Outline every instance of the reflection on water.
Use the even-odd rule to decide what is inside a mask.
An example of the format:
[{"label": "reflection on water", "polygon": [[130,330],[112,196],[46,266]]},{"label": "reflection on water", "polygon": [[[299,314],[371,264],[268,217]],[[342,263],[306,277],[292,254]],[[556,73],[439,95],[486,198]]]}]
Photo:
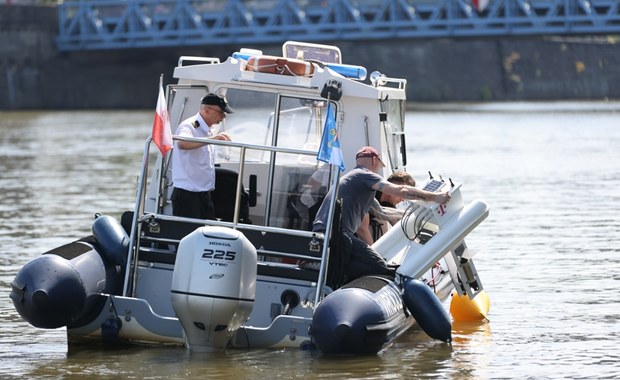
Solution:
[{"label": "reflection on water", "polygon": [[143,144],[150,131],[153,112],[0,112],[0,289],[0,378],[72,378],[76,377],[133,378],[261,378],[390,379],[420,377],[437,378],[620,378],[620,356],[616,347],[620,339],[618,283],[620,220],[620,105],[616,103],[572,103],[544,104],[510,103],[426,108],[407,114],[409,171],[421,181],[429,169],[462,183],[465,201],[481,198],[491,205],[490,217],[468,238],[468,247],[480,252],[475,256],[476,266],[491,300],[490,323],[454,323],[452,345],[430,340],[420,329],[413,328],[380,357],[325,358],[313,351],[282,350],[224,351],[196,354],[178,348],[123,348],[67,347],[64,329],[38,331],[18,317],[8,296],[11,280],[24,264],[42,252],[88,234],[95,212],[116,216],[133,205]]}]

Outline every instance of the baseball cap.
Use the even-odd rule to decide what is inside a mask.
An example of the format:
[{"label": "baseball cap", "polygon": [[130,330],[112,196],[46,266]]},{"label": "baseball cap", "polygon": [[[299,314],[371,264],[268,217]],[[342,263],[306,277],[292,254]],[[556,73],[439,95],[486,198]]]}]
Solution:
[{"label": "baseball cap", "polygon": [[375,157],[381,159],[380,157],[380,153],[374,148],[370,146],[366,146],[361,148],[357,151],[355,158],[356,156],[356,160],[357,158],[366,157]]},{"label": "baseball cap", "polygon": [[228,104],[225,97],[222,97],[218,95],[213,93],[208,94],[202,98],[201,103],[207,105],[213,105],[217,106],[224,112],[229,114],[234,112],[233,110]]}]

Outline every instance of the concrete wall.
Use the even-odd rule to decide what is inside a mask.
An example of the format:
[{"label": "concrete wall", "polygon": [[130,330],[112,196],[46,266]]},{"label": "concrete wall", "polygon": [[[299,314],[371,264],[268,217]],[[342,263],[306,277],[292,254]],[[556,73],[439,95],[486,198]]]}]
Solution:
[{"label": "concrete wall", "polygon": [[[535,100],[581,100],[620,99],[620,37],[606,36],[588,37],[533,37],[407,40],[335,42],[342,50],[345,63],[361,64],[371,71],[378,70],[391,77],[408,78],[409,100],[421,102]],[[55,7],[37,6],[0,6],[0,109],[47,109],[154,108],[160,72],[164,74],[166,83],[172,83],[172,72],[180,55],[214,56],[223,59],[242,46],[214,46],[152,49],[132,49],[113,51],[90,51],[63,53],[57,52],[54,41],[57,31],[57,13]],[[261,48],[266,54],[280,54],[280,46],[254,46],[247,47]]]}]

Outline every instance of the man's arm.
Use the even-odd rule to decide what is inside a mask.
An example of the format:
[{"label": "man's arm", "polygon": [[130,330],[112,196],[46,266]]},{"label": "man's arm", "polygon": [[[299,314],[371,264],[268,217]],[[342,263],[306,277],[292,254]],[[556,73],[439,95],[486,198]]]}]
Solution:
[{"label": "man's arm", "polygon": [[387,194],[398,196],[410,200],[418,200],[431,201],[442,204],[447,203],[451,197],[448,192],[438,193],[430,192],[407,185],[397,185],[385,180],[382,180],[372,186],[372,190],[381,191]]},{"label": "man's arm", "polygon": [[[204,142],[184,141],[183,141],[178,141],[177,145],[179,149],[188,150],[196,149],[202,147],[208,143]],[[214,140],[231,141],[231,140],[230,136],[226,133],[222,132],[209,138],[210,139]]]},{"label": "man's arm", "polygon": [[398,221],[402,218],[404,214],[404,210],[389,207],[385,207],[381,206],[379,202],[374,198],[371,206],[370,213],[375,217],[380,220],[388,221],[392,225]]},{"label": "man's arm", "polygon": [[356,232],[357,236],[364,241],[369,245],[371,245],[374,243],[371,232],[370,231],[370,218],[368,213],[366,213],[366,214],[362,220],[362,222]]}]

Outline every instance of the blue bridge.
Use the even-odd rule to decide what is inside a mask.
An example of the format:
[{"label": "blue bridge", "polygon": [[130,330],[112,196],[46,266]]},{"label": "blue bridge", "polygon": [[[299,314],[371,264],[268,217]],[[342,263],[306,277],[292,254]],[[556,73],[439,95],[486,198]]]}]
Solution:
[{"label": "blue bridge", "polygon": [[201,1],[181,0],[86,0],[80,1],[65,1],[59,5],[59,34],[57,40],[59,49],[64,51],[194,45],[261,43],[280,43],[287,40],[302,40],[310,42],[337,40],[362,40],[414,38],[539,35],[620,34],[620,0],[227,0],[205,0]]}]

